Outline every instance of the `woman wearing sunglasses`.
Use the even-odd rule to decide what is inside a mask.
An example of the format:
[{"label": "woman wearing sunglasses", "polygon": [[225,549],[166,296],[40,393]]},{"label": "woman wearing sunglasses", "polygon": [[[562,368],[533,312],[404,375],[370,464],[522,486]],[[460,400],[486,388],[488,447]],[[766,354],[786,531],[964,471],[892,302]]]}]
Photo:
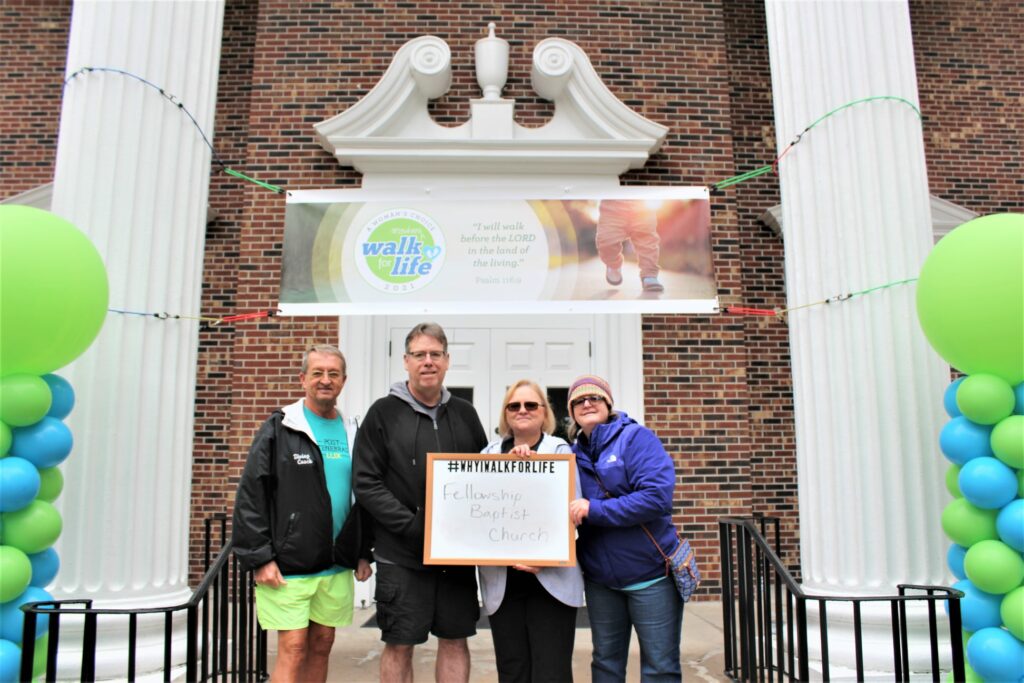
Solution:
[{"label": "woman wearing sunglasses", "polygon": [[596,376],[583,376],[574,381],[569,390],[570,429],[583,496],[569,504],[571,520],[578,526],[577,557],[584,574],[586,599],[593,643],[592,680],[596,683],[625,680],[631,630],[636,628],[641,650],[641,681],[681,681],[680,647],[683,604],[673,579],[667,576],[663,556],[652,540],[667,550],[679,544],[671,518],[675,479],[674,464],[656,435],[622,412],[613,411],[612,391],[605,380]]},{"label": "woman wearing sunglasses", "polygon": [[[512,682],[535,683],[542,681],[572,681],[572,661],[577,607],[583,605],[583,581],[579,567],[535,567],[514,564],[513,566],[479,566],[481,595],[491,626],[499,678],[502,683]],[[510,453],[522,457],[548,453],[570,453],[572,448],[562,439],[551,435],[556,420],[540,385],[525,379],[514,383],[504,396],[498,430],[501,437],[489,443],[482,453]]]}]

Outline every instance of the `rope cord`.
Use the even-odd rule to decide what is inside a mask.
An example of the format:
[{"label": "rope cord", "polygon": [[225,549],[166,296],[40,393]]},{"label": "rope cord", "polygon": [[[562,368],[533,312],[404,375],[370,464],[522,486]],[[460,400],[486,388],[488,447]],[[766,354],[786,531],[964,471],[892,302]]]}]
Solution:
[{"label": "rope cord", "polygon": [[194,316],[182,314],[173,314],[165,312],[146,312],[134,311],[112,308],[107,308],[108,312],[126,315],[145,317],[151,317],[162,320],[196,320],[204,323],[208,323],[211,328],[222,324],[243,321],[274,317],[280,313],[279,309],[252,312],[222,317]]},{"label": "rope cord", "polygon": [[87,66],[77,70],[67,77],[64,82],[64,87],[81,75],[96,72],[112,73],[125,76],[135,80],[155,90],[165,99],[186,115],[199,134],[205,144],[210,150],[213,161],[219,166],[219,170],[227,174],[250,182],[279,194],[287,194],[285,188],[262,181],[230,168],[226,164],[218,154],[207,136],[192,113],[188,110],[177,96],[168,92],[161,87],[142,77],[121,69],[109,67],[97,67]]},{"label": "rope cord", "polygon": [[739,315],[772,316],[784,319],[791,312],[817,306],[838,303],[871,293],[893,287],[916,282],[918,278],[910,278],[876,286],[850,293],[838,294],[821,300],[780,309],[767,309],[738,306],[728,306],[721,310],[725,313]]},{"label": "rope cord", "polygon": [[802,141],[804,135],[821,123],[832,116],[846,109],[856,105],[879,100],[888,100],[900,102],[912,108],[919,118],[923,118],[919,109],[915,104],[903,97],[890,95],[878,95],[859,99],[849,102],[830,111],[820,117],[803,129],[775,159],[771,164],[763,166],[743,174],[737,175],[718,182],[710,186],[712,190],[719,191],[736,184],[770,172],[778,176],[778,164],[789,152],[797,144]]}]

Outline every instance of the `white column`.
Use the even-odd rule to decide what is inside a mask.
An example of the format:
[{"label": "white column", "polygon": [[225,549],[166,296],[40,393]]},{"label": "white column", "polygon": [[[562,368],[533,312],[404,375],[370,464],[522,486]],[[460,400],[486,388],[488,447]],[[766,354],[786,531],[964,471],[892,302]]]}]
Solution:
[{"label": "white column", "polygon": [[[801,535],[801,570],[807,591],[834,594],[889,594],[898,583],[946,584],[945,547],[939,520],[945,497],[937,436],[943,422],[941,399],[949,371],[927,345],[916,320],[914,285],[901,285],[844,301],[795,311],[789,317],[795,407]],[[780,163],[788,305],[795,306],[916,276],[932,242],[929,200],[921,121],[911,106],[884,99],[847,108],[810,130]],[[808,2],[768,0],[766,4],[777,137],[780,152],[808,125],[830,111],[859,98],[891,94],[918,103],[908,6],[903,2]],[[886,614],[865,614],[867,668],[891,670],[892,642]],[[854,651],[837,609],[830,613],[831,663],[852,668]],[[817,631],[811,636],[812,651],[817,645]]]},{"label": "white column", "polygon": [[[63,467],[66,485],[58,502],[65,528],[57,547],[63,565],[52,589],[57,598],[95,599],[97,607],[170,606],[188,600],[188,526],[198,321],[110,314],[93,346],[71,366],[57,372],[72,382],[78,401],[69,421],[76,445]],[[211,153],[187,115],[153,89],[126,75],[98,71],[80,75],[65,86],[54,180],[53,210],[89,234],[104,259],[110,279],[110,308],[198,316]],[[139,76],[179,98],[208,137],[212,136],[224,5],[222,1],[165,0],[161,2],[75,2],[68,49],[67,75],[87,66],[116,68]],[[124,677],[126,629],[100,634],[98,676]],[[140,626],[139,673],[161,665],[162,623]],[[173,659],[184,659],[183,620],[177,630]],[[65,660],[62,640],[61,669],[72,673],[78,663]]]}]

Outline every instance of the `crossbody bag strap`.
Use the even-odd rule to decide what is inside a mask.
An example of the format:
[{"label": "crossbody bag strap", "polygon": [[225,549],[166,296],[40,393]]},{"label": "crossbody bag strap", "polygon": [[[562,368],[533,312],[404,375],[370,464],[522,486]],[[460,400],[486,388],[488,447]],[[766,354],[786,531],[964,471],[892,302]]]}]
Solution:
[{"label": "crossbody bag strap", "polygon": [[[666,564],[666,571],[671,574],[671,559],[663,550],[660,545],[644,523],[639,525],[644,532],[663,558]],[[594,472],[595,478],[604,495],[605,498],[614,498],[604,485],[599,475],[595,463]]]}]

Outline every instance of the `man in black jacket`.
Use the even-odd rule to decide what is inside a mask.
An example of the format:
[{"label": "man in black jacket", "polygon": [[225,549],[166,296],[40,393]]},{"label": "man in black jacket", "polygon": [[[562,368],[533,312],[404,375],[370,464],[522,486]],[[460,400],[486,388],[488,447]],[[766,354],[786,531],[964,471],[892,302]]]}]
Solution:
[{"label": "man in black jacket", "polygon": [[369,547],[355,550],[340,546],[358,516],[352,509],[350,436],[335,403],[346,381],[345,359],[337,347],[322,345],[312,347],[304,356],[300,378],[305,398],[274,412],[263,424],[252,443],[236,497],[233,520],[234,552],[246,568],[255,571],[257,615],[262,628],[278,631],[278,653],[272,678],[277,683],[296,681],[325,681],[335,627],[351,624],[354,594],[353,572],[338,563],[355,564],[354,578],[364,582],[370,576]]},{"label": "man in black jacket", "polygon": [[474,634],[479,612],[475,571],[473,566],[427,566],[423,565],[424,511],[426,480],[426,452],[478,453],[488,441],[473,405],[452,395],[442,386],[449,363],[446,334],[437,323],[420,323],[406,337],[404,361],[409,381],[394,383],[389,394],[371,405],[356,440],[352,475],[358,502],[374,519],[377,619],[385,646],[380,665],[381,682],[411,682],[413,646],[425,642],[431,632],[439,639],[435,673],[437,681],[468,681],[470,660],[466,638]]}]

